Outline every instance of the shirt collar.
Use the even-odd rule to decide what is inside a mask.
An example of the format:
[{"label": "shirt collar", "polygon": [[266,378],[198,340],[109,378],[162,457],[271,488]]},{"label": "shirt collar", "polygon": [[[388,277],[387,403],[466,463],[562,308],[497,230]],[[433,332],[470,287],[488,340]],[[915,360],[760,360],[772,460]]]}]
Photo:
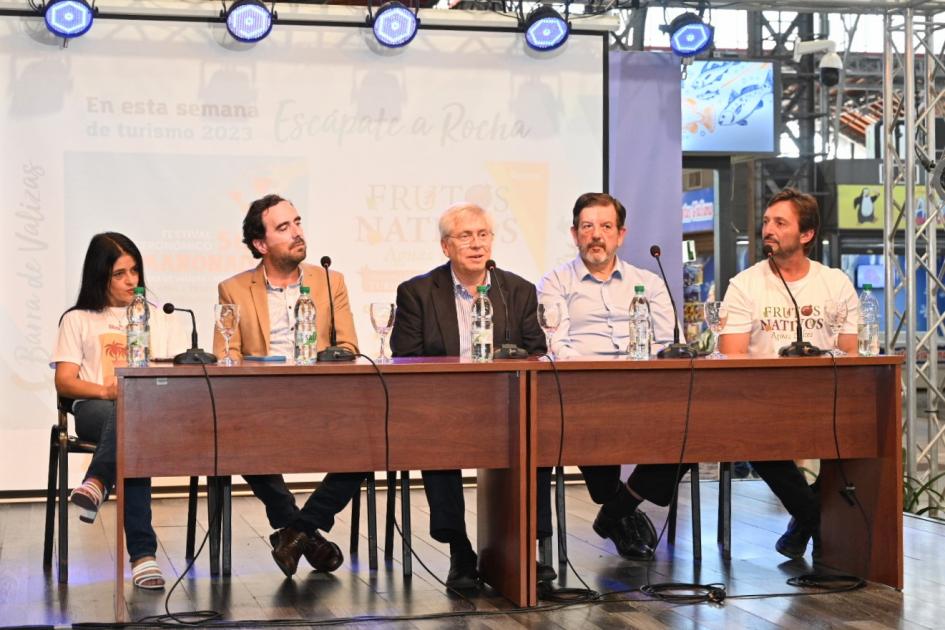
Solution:
[{"label": "shirt collar", "polygon": [[[276,291],[285,290],[281,287],[276,287],[270,284],[266,270],[265,265],[261,265],[263,271],[266,288],[270,291]],[[285,289],[292,289],[300,287],[302,283],[302,279],[303,275],[301,266],[298,269],[298,278],[294,283],[290,283]]]},{"label": "shirt collar", "polygon": [[[590,279],[596,282],[601,283],[608,281],[606,280],[602,281],[594,276],[588,269],[582,258],[579,255],[575,260],[574,267],[576,274],[580,280]],[[623,262],[618,256],[615,261],[615,265],[612,271],[611,276],[608,280],[615,278],[619,279],[623,279]]]},{"label": "shirt collar", "polygon": [[[472,297],[466,289],[462,282],[457,278],[451,264],[450,267],[450,272],[454,288],[454,292],[458,293],[463,296]],[[485,281],[485,285],[491,287],[491,276],[489,271],[486,271]]]}]

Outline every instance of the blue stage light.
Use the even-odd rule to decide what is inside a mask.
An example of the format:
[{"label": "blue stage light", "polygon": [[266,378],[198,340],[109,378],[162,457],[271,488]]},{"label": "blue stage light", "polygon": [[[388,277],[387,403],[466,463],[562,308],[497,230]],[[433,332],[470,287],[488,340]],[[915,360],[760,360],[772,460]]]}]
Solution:
[{"label": "blue stage light", "polygon": [[235,39],[241,42],[252,43],[262,40],[271,32],[274,16],[261,0],[236,0],[225,13],[227,31]]},{"label": "blue stage light", "polygon": [[699,16],[693,13],[684,13],[673,20],[668,27],[661,28],[670,34],[670,44],[674,53],[681,57],[694,57],[708,50],[713,45],[714,27],[703,22]]},{"label": "blue stage light", "polygon": [[84,34],[91,28],[94,18],[94,11],[86,0],[52,0],[45,6],[44,19],[48,30],[57,36],[68,39],[79,37]]},{"label": "blue stage light", "polygon": [[524,24],[526,44],[535,51],[548,51],[556,49],[565,43],[570,31],[570,25],[561,15],[550,6],[542,5],[534,9],[529,15]]},{"label": "blue stage light", "polygon": [[411,42],[418,30],[419,22],[417,14],[410,10],[399,1],[393,0],[382,5],[373,18],[372,27],[376,40],[385,47],[396,48],[404,46]]}]

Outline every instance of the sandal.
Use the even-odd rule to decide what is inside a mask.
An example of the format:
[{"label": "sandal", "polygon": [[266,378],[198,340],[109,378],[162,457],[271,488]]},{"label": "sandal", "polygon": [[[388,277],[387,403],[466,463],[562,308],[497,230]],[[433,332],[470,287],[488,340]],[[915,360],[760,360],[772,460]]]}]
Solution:
[{"label": "sandal", "polygon": [[165,586],[165,581],[161,570],[158,564],[155,560],[148,560],[132,567],[132,579],[134,587],[148,590],[163,590]]},{"label": "sandal", "polygon": [[102,504],[107,499],[107,495],[94,483],[90,479],[86,479],[82,484],[74,489],[70,495],[69,502],[76,506],[80,509],[79,517],[81,521],[88,523],[94,523],[99,509]]}]

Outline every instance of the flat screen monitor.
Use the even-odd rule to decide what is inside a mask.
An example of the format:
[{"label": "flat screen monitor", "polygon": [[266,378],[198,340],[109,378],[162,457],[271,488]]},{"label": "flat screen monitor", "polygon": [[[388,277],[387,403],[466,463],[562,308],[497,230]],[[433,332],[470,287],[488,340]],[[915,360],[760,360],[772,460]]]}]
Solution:
[{"label": "flat screen monitor", "polygon": [[770,61],[708,60],[696,61],[689,67],[681,88],[682,108],[682,152],[688,155],[774,155],[779,154],[778,133],[780,92],[778,66]]},{"label": "flat screen monitor", "polygon": [[885,274],[885,270],[884,265],[876,264],[861,264],[856,269],[856,287],[861,290],[866,284],[870,284],[873,289],[880,289],[884,288]]}]

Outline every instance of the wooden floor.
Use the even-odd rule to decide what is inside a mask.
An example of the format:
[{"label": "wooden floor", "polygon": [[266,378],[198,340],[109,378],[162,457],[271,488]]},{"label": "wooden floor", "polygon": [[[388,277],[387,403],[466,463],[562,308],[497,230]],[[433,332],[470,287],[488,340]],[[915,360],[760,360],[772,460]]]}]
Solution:
[{"label": "wooden floor", "polygon": [[[945,524],[909,517],[905,521],[905,588],[902,593],[876,584],[852,593],[815,596],[728,600],[722,604],[671,605],[633,592],[622,601],[574,606],[562,610],[448,619],[400,621],[390,626],[408,628],[598,627],[675,628],[943,628],[945,620]],[[252,497],[234,497],[233,574],[230,579],[211,579],[206,558],[202,556],[171,597],[170,610],[215,609],[227,620],[295,620],[306,621],[366,615],[423,615],[469,609],[470,603],[448,593],[415,562],[412,580],[402,578],[398,540],[393,565],[368,570],[366,526],[362,523],[361,557],[347,557],[350,510],[343,511],[329,536],[345,549],[346,563],[331,576],[302,572],[286,580],[272,562],[268,542],[269,530],[262,505]],[[596,512],[582,483],[568,486],[568,544],[573,565],[590,587],[601,592],[631,589],[649,583],[674,581],[724,584],[729,595],[795,592],[784,580],[814,570],[807,561],[785,561],[772,547],[788,519],[763,483],[755,481],[734,482],[732,560],[724,562],[715,544],[716,483],[702,482],[703,558],[697,565],[692,558],[688,484],[681,485],[680,527],[676,547],[660,544],[655,562],[627,562],[616,556],[612,543],[599,538],[590,527]],[[65,587],[41,570],[43,504],[0,504],[0,626],[111,621],[114,502],[108,503],[94,526],[71,519],[70,580]],[[159,559],[166,576],[177,576],[183,568],[186,505],[183,499],[155,500],[153,521],[159,537]],[[432,571],[443,580],[448,570],[448,549],[429,539],[427,505],[421,490],[415,490],[411,498],[415,549]],[[132,619],[163,613],[165,594],[140,591],[127,587]],[[479,611],[510,610],[511,604],[487,588],[469,598]],[[474,523],[475,491],[466,490],[467,523]],[[644,505],[659,529],[667,511]],[[558,581],[555,586],[581,587],[573,573]],[[377,492],[382,522],[385,493]],[[362,619],[358,626],[379,625]]]}]

